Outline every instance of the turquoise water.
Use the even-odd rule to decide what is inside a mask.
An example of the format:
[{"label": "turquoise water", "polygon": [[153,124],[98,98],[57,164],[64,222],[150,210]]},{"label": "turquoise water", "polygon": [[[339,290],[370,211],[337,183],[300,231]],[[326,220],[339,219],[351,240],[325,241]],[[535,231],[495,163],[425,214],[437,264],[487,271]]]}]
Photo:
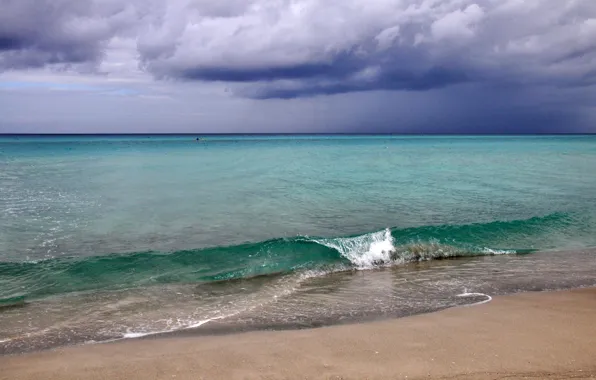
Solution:
[{"label": "turquoise water", "polygon": [[[83,317],[82,309],[92,307],[121,307],[123,299],[147,297],[132,309],[124,323],[102,316],[114,329],[139,330],[132,316],[140,308],[164,304],[163,300],[192,288],[196,303],[190,311],[175,303],[160,310],[167,316],[191,321],[178,327],[185,328],[213,318],[223,318],[223,300],[237,304],[242,297],[244,313],[270,298],[272,289],[286,289],[274,297],[295,297],[293,290],[322,277],[331,281],[337,273],[356,270],[368,278],[388,267],[401,271],[411,263],[448,258],[506,264],[513,260],[565,260],[576,257],[579,265],[595,265],[593,253],[564,257],[544,251],[569,252],[596,247],[596,136],[206,136],[198,142],[195,136],[0,136],[0,305],[18,304],[0,312],[0,342],[15,340],[14,331],[32,334],[65,322],[66,314],[78,328],[96,317]],[[593,272],[583,272],[573,284],[566,282],[577,274],[571,270],[557,274],[566,285],[587,285],[594,277]],[[219,283],[216,298],[195,289]],[[43,321],[32,310],[53,310]],[[143,333],[152,331],[151,321],[143,320]],[[453,272],[438,264],[434,264],[450,279]],[[250,297],[237,285],[239,280],[249,288]],[[22,327],[25,314],[33,327]],[[87,335],[97,338],[98,331],[85,330]],[[502,278],[493,278],[494,283],[505,283]],[[160,330],[174,330],[159,323]]]}]

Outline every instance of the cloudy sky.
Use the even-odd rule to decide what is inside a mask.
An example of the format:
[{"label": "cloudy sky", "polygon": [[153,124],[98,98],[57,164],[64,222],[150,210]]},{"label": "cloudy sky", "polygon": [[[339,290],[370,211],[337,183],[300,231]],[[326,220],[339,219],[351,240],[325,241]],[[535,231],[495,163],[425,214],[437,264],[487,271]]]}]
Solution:
[{"label": "cloudy sky", "polygon": [[31,0],[0,0],[0,133],[41,132],[417,132],[429,133],[596,132],[596,0]]}]

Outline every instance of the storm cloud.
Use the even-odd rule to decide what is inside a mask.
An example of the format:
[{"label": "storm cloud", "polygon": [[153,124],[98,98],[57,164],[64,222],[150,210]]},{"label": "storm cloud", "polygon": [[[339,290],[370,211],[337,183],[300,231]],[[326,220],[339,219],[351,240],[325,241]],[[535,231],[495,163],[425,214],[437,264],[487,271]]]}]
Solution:
[{"label": "storm cloud", "polygon": [[589,1],[523,0],[386,0],[372,1],[350,0],[316,1],[265,0],[219,2],[178,0],[125,2],[110,0],[3,0],[0,21],[0,65],[5,69],[61,64],[99,63],[110,39],[123,35],[135,39],[140,65],[157,78],[253,83],[259,85],[242,93],[258,97],[285,97],[380,89],[424,90],[469,81],[506,81],[516,83],[555,83],[565,86],[592,84],[596,78],[596,3]]},{"label": "storm cloud", "polygon": [[[188,91],[189,86],[206,86],[236,97],[264,101],[268,99],[287,100],[366,92],[421,93],[453,88],[454,94],[464,87],[479,90],[463,103],[481,95],[494,103],[507,103],[511,108],[509,115],[522,115],[519,120],[532,119],[532,110],[547,101],[552,108],[558,94],[571,93],[590,99],[596,80],[596,2],[587,0],[233,0],[226,1],[205,0],[0,0],[0,73],[20,73],[34,69],[46,72],[137,80],[144,78],[152,87],[168,88],[167,92]],[[569,118],[570,111],[561,106],[540,111],[535,120],[560,120],[564,124],[593,113],[590,105],[573,103],[579,109]],[[535,106],[510,94],[519,93],[520,89],[533,93]],[[508,93],[507,99],[499,99],[498,94]]]},{"label": "storm cloud", "polygon": [[105,48],[110,39],[130,28],[135,28],[134,24],[139,17],[135,17],[136,8],[116,1],[28,0],[0,0],[0,70],[14,70],[26,68],[51,66],[64,68],[64,65],[83,65],[96,64],[101,60]]}]

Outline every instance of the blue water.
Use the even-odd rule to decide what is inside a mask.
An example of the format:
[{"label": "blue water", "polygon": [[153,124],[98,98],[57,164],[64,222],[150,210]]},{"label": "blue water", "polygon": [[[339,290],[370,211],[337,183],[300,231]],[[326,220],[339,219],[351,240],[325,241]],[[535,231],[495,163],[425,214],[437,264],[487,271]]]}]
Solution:
[{"label": "blue water", "polygon": [[[139,310],[191,292],[196,303],[190,311],[174,303],[160,312],[174,318],[189,317],[185,327],[202,320],[222,317],[223,301],[244,305],[232,313],[246,312],[281,288],[290,293],[306,278],[329,278],[331,273],[361,269],[370,278],[372,268],[403,267],[408,263],[436,259],[485,256],[483,265],[526,265],[547,259],[544,268],[573,268],[571,257],[593,266],[593,255],[548,256],[545,251],[569,252],[596,246],[596,136],[267,136],[181,136],[139,135],[135,136],[0,136],[0,303],[24,302],[29,306],[0,313],[0,338],[15,341],[14,331],[37,332],[70,320],[78,328],[99,316],[85,316],[83,310],[94,303],[98,311],[106,306],[120,308],[124,299],[146,299],[130,309],[125,323],[102,315],[119,334],[138,327],[131,317]],[[226,283],[224,293],[215,298],[189,289],[227,280],[246,280],[269,275],[247,294],[235,283]],[[586,285],[595,272],[571,273],[558,271],[561,279],[578,278],[572,285]],[[164,319],[157,316],[151,320],[143,320],[143,333],[158,328],[150,323]],[[18,323],[25,314],[37,321],[26,329]],[[468,284],[488,287],[489,280],[480,275]],[[36,313],[52,309],[56,314],[41,321]],[[449,279],[458,271],[436,264]],[[161,330],[176,329],[158,324]],[[505,284],[502,277],[491,281]]]},{"label": "blue water", "polygon": [[[507,220],[519,220],[566,212],[591,224],[596,211],[596,136],[498,137],[272,136],[213,136],[198,144],[192,136],[99,137],[11,137],[0,138],[0,214],[0,260],[29,260],[66,255],[83,256],[148,250],[169,251],[255,242],[278,237],[307,236],[334,237],[365,233],[388,227],[403,228],[430,225],[482,223]],[[512,247],[546,249],[595,244],[593,229],[579,230],[571,236],[561,236],[503,242]]]}]

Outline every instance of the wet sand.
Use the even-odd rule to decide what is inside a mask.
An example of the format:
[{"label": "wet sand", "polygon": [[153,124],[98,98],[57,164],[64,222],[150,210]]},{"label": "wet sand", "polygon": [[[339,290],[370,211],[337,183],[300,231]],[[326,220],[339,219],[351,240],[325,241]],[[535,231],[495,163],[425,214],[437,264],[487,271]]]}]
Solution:
[{"label": "wet sand", "polygon": [[131,340],[104,344],[80,346],[22,355],[0,357],[0,379],[58,379],[62,380],[79,379],[326,379],[580,379],[596,378],[596,288],[546,293],[529,293],[500,297],[487,304],[456,308],[434,313],[387,321],[327,327],[317,329],[294,331],[254,332],[221,336],[177,337]]}]

